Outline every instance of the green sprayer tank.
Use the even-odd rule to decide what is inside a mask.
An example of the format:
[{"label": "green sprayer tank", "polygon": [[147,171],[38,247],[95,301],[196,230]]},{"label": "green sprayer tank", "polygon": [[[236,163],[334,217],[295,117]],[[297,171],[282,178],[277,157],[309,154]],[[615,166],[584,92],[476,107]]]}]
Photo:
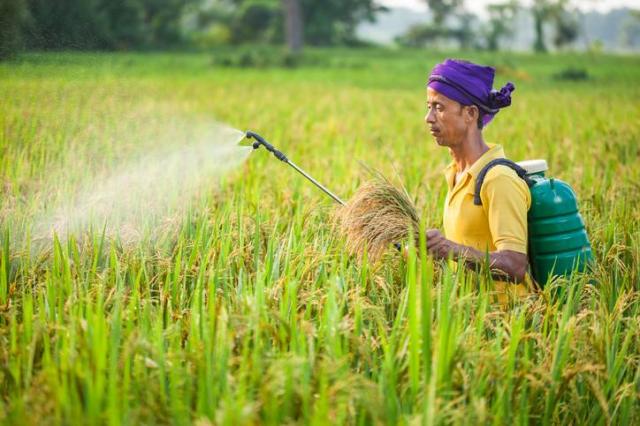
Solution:
[{"label": "green sprayer tank", "polygon": [[569,185],[560,180],[552,178],[546,178],[544,173],[547,169],[546,160],[530,160],[516,163],[526,170],[531,196],[531,206],[528,213],[529,255],[533,276],[538,283],[544,285],[552,275],[565,276],[570,274],[574,271],[583,271],[592,260],[592,252],[584,222],[578,210],[576,195]]}]

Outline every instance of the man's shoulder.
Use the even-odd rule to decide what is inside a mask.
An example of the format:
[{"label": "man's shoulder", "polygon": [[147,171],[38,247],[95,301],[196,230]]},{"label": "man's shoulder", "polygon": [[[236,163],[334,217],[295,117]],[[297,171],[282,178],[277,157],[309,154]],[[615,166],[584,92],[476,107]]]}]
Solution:
[{"label": "man's shoulder", "polygon": [[[518,194],[526,200],[526,205],[530,204],[530,194],[529,189],[525,181],[517,175],[515,171],[509,167],[504,165],[497,165],[489,170],[486,175],[481,190],[481,198],[506,197],[510,198]],[[486,201],[491,202],[491,200]]]},{"label": "man's shoulder", "polygon": [[485,177],[484,182],[485,183],[497,180],[502,180],[507,181],[518,182],[522,183],[526,185],[523,179],[519,177],[517,173],[510,167],[506,165],[501,164],[494,166],[489,170],[488,170]]}]

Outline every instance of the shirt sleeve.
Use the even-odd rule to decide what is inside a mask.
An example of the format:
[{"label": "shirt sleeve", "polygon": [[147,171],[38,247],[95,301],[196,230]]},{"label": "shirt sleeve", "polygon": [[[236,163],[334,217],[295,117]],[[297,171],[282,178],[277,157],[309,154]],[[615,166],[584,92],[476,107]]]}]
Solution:
[{"label": "shirt sleeve", "polygon": [[529,190],[525,182],[521,179],[511,170],[498,170],[505,168],[498,166],[490,170],[482,186],[481,195],[482,204],[487,216],[493,244],[497,250],[510,250],[527,254],[527,212],[531,203],[531,198]]}]

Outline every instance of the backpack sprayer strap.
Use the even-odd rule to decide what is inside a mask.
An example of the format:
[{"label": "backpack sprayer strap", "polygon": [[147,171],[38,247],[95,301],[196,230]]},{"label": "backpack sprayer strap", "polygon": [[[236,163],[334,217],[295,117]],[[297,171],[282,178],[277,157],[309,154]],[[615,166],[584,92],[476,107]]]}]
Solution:
[{"label": "backpack sprayer strap", "polygon": [[479,206],[482,205],[480,194],[481,188],[487,173],[492,168],[496,166],[501,165],[509,167],[515,171],[519,177],[525,181],[529,187],[532,183],[526,175],[527,174],[526,170],[511,160],[504,158],[499,158],[491,161],[481,170],[476,179],[475,187],[474,192],[474,204]]}]

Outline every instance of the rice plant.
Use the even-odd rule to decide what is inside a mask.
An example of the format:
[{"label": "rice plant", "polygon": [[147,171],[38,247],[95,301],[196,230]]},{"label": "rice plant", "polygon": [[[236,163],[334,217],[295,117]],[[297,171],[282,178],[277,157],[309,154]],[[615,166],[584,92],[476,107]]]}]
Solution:
[{"label": "rice plant", "polygon": [[[638,57],[473,53],[467,58],[499,66],[497,80],[513,80],[518,88],[512,107],[499,114],[484,133],[487,141],[502,144],[511,159],[546,158],[550,175],[570,183],[577,193],[597,262],[590,273],[554,280],[537,296],[504,309],[491,303],[492,278],[434,260],[426,253],[424,229],[440,225],[446,189],[442,172],[450,155],[431,140],[422,123],[425,73],[447,54],[413,50],[315,50],[312,54],[361,62],[362,67],[304,66],[294,69],[234,69],[214,67],[209,54],[28,54],[0,65],[0,423],[9,424],[638,424],[640,418],[640,197],[637,141],[640,137],[640,63]],[[200,184],[179,210],[160,209],[132,241],[100,223],[35,242],[32,225],[49,206],[77,199],[78,189],[124,164],[143,162],[162,145],[173,149],[175,130],[192,128],[184,117],[212,118],[239,129],[253,129],[268,137],[294,161],[338,194],[357,194],[361,183],[359,160],[404,184],[414,211],[402,191],[374,185],[362,193],[383,207],[390,201],[399,220],[383,230],[384,241],[407,244],[406,258],[391,249],[375,263],[368,256],[353,257],[332,225],[333,205],[318,190],[263,151],[255,151],[239,166]],[[551,77],[561,69],[589,66],[590,81],[565,83]],[[113,185],[114,191],[127,192],[126,185]],[[418,238],[407,238],[409,228]]]},{"label": "rice plant", "polygon": [[405,189],[396,187],[381,173],[372,171],[372,179],[361,186],[347,203],[339,211],[337,217],[340,230],[346,237],[348,250],[362,258],[367,253],[371,261],[376,261],[391,246],[401,247],[401,243],[410,237],[410,233],[419,230],[419,217],[415,207]]}]

